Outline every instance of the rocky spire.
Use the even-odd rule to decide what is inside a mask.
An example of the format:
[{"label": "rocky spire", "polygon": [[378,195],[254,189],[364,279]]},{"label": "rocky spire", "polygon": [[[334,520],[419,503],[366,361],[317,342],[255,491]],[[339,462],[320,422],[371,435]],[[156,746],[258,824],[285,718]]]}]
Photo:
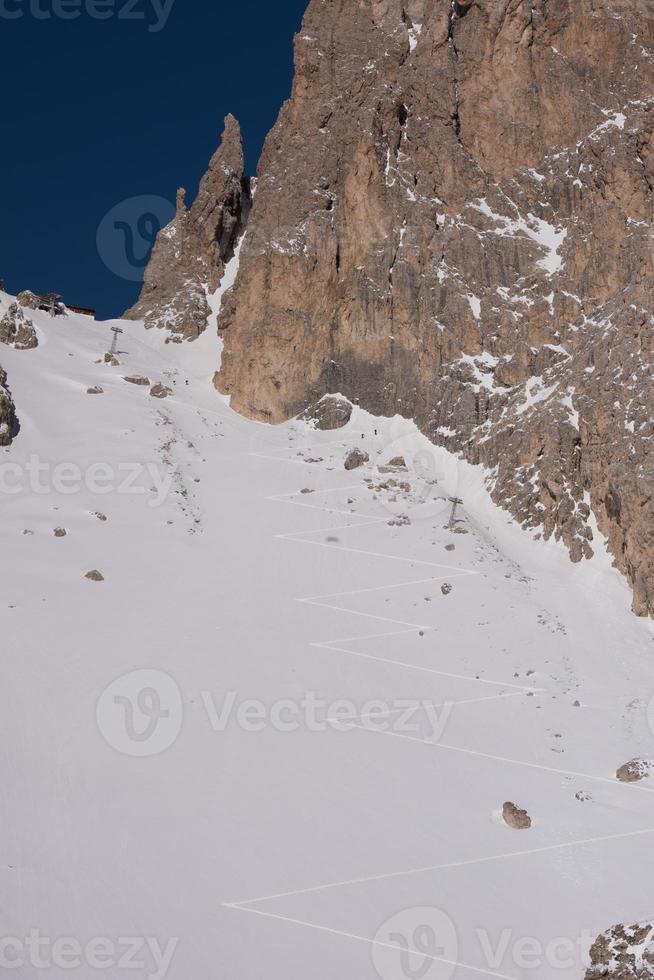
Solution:
[{"label": "rocky spire", "polygon": [[249,183],[245,177],[241,129],[236,119],[231,114],[226,118],[221,142],[200,185],[198,195],[189,211],[186,205],[186,190],[177,191],[176,214],[172,222],[159,232],[144,277],[144,284],[138,303],[124,315],[128,318],[145,320],[147,326],[163,327],[170,330],[174,340],[194,339],[205,330],[210,312],[206,296],[216,290],[222,278],[226,262],[232,257],[236,242],[246,219],[249,202]]},{"label": "rocky spire", "polygon": [[201,181],[198,194],[190,212],[190,226],[198,241],[200,252],[206,262],[210,292],[216,291],[224,270],[224,264],[232,256],[243,218],[245,189],[244,184],[244,161],[241,129],[235,117],[231,114],[226,117],[221,144],[211,160],[207,171]]}]

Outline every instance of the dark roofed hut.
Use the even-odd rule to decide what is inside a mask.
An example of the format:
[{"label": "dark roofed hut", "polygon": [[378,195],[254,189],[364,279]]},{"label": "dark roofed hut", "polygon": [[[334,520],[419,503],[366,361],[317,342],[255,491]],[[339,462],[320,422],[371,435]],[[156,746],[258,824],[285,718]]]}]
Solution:
[{"label": "dark roofed hut", "polygon": [[76,314],[90,317],[94,319],[96,318],[96,310],[94,309],[77,306],[67,305],[67,309],[68,311]]}]

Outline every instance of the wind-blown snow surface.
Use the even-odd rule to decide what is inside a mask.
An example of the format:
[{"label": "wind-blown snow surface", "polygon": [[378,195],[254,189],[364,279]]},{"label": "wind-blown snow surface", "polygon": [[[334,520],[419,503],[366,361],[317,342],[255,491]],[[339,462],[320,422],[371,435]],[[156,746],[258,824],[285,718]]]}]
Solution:
[{"label": "wind-blown snow surface", "polygon": [[[652,626],[630,616],[628,591],[605,557],[575,568],[558,546],[532,540],[488,501],[481,472],[428,445],[407,422],[374,419],[357,410],[345,431],[320,434],[299,421],[273,429],[237,417],[211,387],[217,346],[213,329],[193,345],[164,345],[165,333],[124,322],[119,368],[97,363],[111,341],[109,326],[75,316],[54,320],[36,313],[40,347],[33,352],[0,351],[20,417],[20,436],[0,457],[5,485],[24,481],[21,493],[3,494],[0,525],[3,566],[0,740],[4,788],[0,812],[1,936],[92,937],[179,940],[166,976],[180,980],[353,980],[439,977],[580,978],[584,954],[595,935],[613,923],[642,921],[651,914],[651,852],[654,839],[654,786],[618,784],[615,769],[633,758],[654,756],[647,709],[654,686]],[[73,463],[86,475],[92,465],[152,464],[136,481],[146,492],[31,491],[19,473],[32,457],[48,464]],[[126,737],[127,701],[105,689],[123,675],[145,669],[168,674],[183,703],[183,723],[162,687],[163,731],[173,725],[170,748],[145,757],[152,690],[134,709],[139,742]],[[364,717],[314,731],[302,712],[297,731],[279,730],[311,693],[337,717],[342,699],[382,722],[374,731]],[[259,725],[238,724],[236,708],[247,699],[288,708]],[[511,831],[499,813],[506,800],[530,811],[532,830]],[[122,378],[136,373],[171,386],[172,396],[161,402]],[[346,474],[342,459],[352,446],[368,450],[371,466]],[[162,976],[146,954],[138,972],[115,965],[104,976]],[[411,463],[409,474],[383,474],[377,467],[400,454]],[[402,698],[424,705],[406,728],[396,719]],[[455,493],[464,500],[454,531],[447,528],[451,505],[437,498]],[[84,963],[77,969],[50,968],[48,977],[91,977],[96,971]],[[44,974],[26,958],[17,976],[29,980]],[[222,731],[216,731],[225,700],[236,705]],[[369,489],[371,485],[410,480],[413,488]],[[92,568],[102,571],[104,583],[84,579]],[[397,712],[391,722],[374,700]]]}]

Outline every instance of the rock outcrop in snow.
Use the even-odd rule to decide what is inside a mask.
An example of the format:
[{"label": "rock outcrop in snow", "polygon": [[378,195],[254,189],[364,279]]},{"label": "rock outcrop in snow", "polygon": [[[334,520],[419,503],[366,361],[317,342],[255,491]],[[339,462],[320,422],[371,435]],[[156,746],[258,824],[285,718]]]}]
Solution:
[{"label": "rock outcrop in snow", "polygon": [[18,350],[25,350],[32,349],[38,346],[38,339],[32,321],[27,318],[24,311],[18,303],[14,302],[0,320],[0,342],[13,347]]},{"label": "rock outcrop in snow", "polygon": [[158,235],[145,275],[143,289],[137,304],[124,315],[130,319],[143,319],[147,326],[168,328],[176,340],[197,338],[206,328],[210,311],[206,294],[215,292],[222,278],[226,264],[233,255],[237,240],[246,220],[249,207],[249,183],[244,176],[243,150],[240,127],[234,116],[227,116],[221,144],[211,161],[207,172],[201,182],[198,195],[190,210],[186,207],[184,190],[178,190],[176,217]]},{"label": "rock outcrop in snow", "polygon": [[10,444],[12,440],[16,425],[15,407],[10,393],[7,387],[7,376],[0,366],[0,446],[6,446]]},{"label": "rock outcrop in snow", "polygon": [[[593,555],[593,513],[620,568],[633,584],[636,613],[654,613],[653,436],[652,371],[654,359],[652,216],[654,177],[654,21],[629,0],[554,0],[517,3],[512,0],[365,0],[355,3],[311,1],[295,45],[296,75],[292,93],[265,145],[235,287],[224,297],[219,327],[225,346],[217,386],[244,415],[275,423],[300,413],[327,393],[341,393],[375,414],[413,417],[431,440],[489,468],[492,494],[533,534],[564,539],[575,562]],[[196,204],[161,234],[137,313],[188,336],[197,332],[207,319],[202,285],[223,252],[195,230],[204,206]],[[226,228],[238,226],[245,193],[238,191],[242,159],[231,134],[227,186],[232,203]]]},{"label": "rock outcrop in snow", "polygon": [[314,424],[318,430],[329,431],[339,429],[347,425],[352,416],[353,406],[347,399],[333,395],[326,395],[315,404],[308,407],[303,415],[303,419]]},{"label": "rock outcrop in snow", "polygon": [[38,310],[41,301],[39,296],[38,296],[30,290],[24,290],[18,294],[16,298],[18,303],[25,309]]},{"label": "rock outcrop in snow", "polygon": [[654,926],[650,923],[627,927],[620,925],[609,930],[597,939],[591,950],[591,966],[586,974],[586,980],[599,980],[604,977],[613,980],[651,980],[654,976]]}]

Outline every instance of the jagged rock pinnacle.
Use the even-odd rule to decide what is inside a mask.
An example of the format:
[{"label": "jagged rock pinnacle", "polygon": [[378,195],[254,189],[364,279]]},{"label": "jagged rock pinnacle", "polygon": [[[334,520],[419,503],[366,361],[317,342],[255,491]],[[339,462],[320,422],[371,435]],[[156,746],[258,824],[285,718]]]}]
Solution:
[{"label": "jagged rock pinnacle", "polygon": [[189,210],[186,205],[186,190],[177,191],[176,215],[172,222],[160,231],[144,276],[143,290],[137,304],[124,315],[128,318],[145,320],[147,326],[166,327],[176,340],[197,338],[206,328],[210,311],[207,296],[217,289],[247,215],[249,200],[249,187],[244,175],[244,161],[240,125],[230,114],[225,120],[222,140],[201,182],[197,197]]}]

